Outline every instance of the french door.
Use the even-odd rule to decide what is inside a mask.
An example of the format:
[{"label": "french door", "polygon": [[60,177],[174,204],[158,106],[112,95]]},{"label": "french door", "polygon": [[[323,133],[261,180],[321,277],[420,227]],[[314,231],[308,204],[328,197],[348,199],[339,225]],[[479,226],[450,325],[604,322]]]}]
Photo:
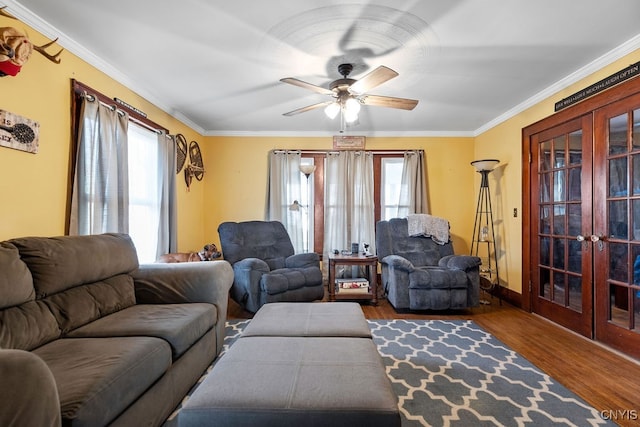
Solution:
[{"label": "french door", "polygon": [[594,181],[602,184],[594,185],[594,212],[598,212],[594,219],[594,229],[600,238],[594,250],[595,278],[595,339],[640,358],[640,93],[597,110],[594,117],[595,132],[594,151],[598,153],[594,163]]},{"label": "french door", "polygon": [[536,220],[532,222],[532,255],[531,264],[534,272],[531,277],[532,291],[532,311],[550,319],[585,336],[592,337],[593,328],[592,247],[592,219],[593,215],[591,203],[592,185],[592,142],[591,115],[586,115],[546,130],[532,136],[532,171],[533,183],[531,190],[532,213]]},{"label": "french door", "polygon": [[530,134],[529,199],[530,217],[529,279],[531,287],[531,310],[585,336],[595,339],[634,357],[640,357],[640,93],[609,103],[570,120],[555,123],[550,127]]}]

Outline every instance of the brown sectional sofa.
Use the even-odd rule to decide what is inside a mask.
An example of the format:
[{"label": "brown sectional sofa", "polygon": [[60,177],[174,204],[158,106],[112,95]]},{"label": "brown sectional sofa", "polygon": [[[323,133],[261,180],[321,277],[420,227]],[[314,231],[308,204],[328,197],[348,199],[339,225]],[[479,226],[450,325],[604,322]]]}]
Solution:
[{"label": "brown sectional sofa", "polygon": [[59,426],[160,426],[222,349],[229,291],[233,280],[233,270],[227,261],[139,265],[135,248],[129,236],[122,234],[104,234],[92,236],[29,237],[0,242],[0,388],[3,398],[0,404],[0,425]]}]

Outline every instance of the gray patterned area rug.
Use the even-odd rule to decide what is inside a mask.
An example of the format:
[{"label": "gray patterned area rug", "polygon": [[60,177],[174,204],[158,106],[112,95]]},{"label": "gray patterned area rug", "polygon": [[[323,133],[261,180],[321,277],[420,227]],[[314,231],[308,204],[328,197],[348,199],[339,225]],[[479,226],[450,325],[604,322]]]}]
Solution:
[{"label": "gray patterned area rug", "polygon": [[[398,399],[403,426],[448,426],[452,427],[489,426],[616,426],[613,422],[603,419],[598,411],[484,330],[472,321],[458,320],[369,320],[369,325]],[[250,320],[232,320],[227,323],[227,335],[225,339],[225,349],[236,340]],[[166,423],[167,427],[175,425],[178,408]]]},{"label": "gray patterned area rug", "polygon": [[375,320],[369,322],[373,335],[398,398],[404,426],[569,426],[616,425],[602,418],[598,411],[477,325],[471,321],[415,320]]}]

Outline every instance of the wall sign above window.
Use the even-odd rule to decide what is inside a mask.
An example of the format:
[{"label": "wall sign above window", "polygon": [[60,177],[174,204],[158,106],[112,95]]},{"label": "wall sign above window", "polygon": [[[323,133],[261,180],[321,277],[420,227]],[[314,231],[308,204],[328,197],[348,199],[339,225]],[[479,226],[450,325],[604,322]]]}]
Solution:
[{"label": "wall sign above window", "polygon": [[333,148],[336,150],[361,150],[365,148],[365,136],[333,136]]},{"label": "wall sign above window", "polygon": [[617,72],[612,75],[593,84],[565,98],[560,101],[555,103],[555,112],[572,105],[609,88],[625,81],[640,74],[640,62],[628,66],[624,69]]}]

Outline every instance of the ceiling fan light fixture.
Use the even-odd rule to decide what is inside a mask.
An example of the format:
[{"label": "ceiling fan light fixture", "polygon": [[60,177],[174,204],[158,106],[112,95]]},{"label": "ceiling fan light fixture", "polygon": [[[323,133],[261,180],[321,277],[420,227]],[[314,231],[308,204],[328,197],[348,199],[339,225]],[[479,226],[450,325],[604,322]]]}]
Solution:
[{"label": "ceiling fan light fixture", "polygon": [[353,113],[357,115],[359,112],[361,108],[360,102],[355,98],[354,97],[350,97],[346,100],[345,105],[345,112],[348,113]]},{"label": "ceiling fan light fixture", "polygon": [[352,123],[358,120],[358,113],[352,110],[345,109],[344,114],[344,118],[347,123]]},{"label": "ceiling fan light fixture", "polygon": [[340,105],[336,102],[334,102],[326,106],[325,110],[324,110],[326,115],[329,119],[333,119],[337,116],[340,111]]}]

